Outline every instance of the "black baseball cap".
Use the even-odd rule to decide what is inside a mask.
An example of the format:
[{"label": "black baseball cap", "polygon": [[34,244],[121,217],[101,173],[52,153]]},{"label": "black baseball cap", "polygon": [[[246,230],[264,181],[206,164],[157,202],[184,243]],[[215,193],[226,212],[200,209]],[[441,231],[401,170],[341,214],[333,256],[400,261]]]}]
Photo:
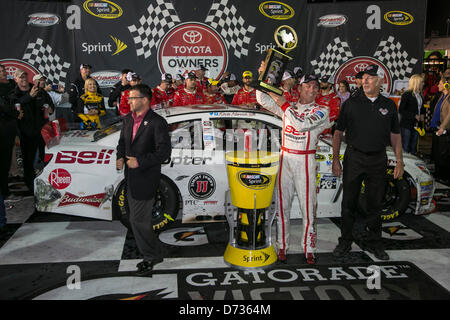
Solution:
[{"label": "black baseball cap", "polygon": [[171,74],[167,73],[166,74],[162,74],[161,80],[164,82],[171,83],[173,82],[173,79]]},{"label": "black baseball cap", "polygon": [[208,70],[205,66],[201,65],[199,66],[199,70],[208,71]]},{"label": "black baseball cap", "polygon": [[195,72],[192,71],[188,73],[186,79],[189,78],[193,79],[197,79],[197,77],[195,73]]},{"label": "black baseball cap", "polygon": [[380,66],[374,64],[373,65],[369,65],[363,72],[363,74],[368,74],[372,76],[377,76],[381,78],[384,78],[385,73],[384,72]]},{"label": "black baseball cap", "polygon": [[303,83],[307,83],[313,81],[315,81],[319,83],[319,79],[316,75],[310,74],[305,74],[301,79],[299,83],[301,85]]},{"label": "black baseball cap", "polygon": [[365,72],[362,71],[358,72],[355,76],[356,79],[362,79],[362,77],[364,73]]},{"label": "black baseball cap", "polygon": [[330,76],[323,76],[320,80],[320,82],[325,83],[330,83],[329,80]]},{"label": "black baseball cap", "polygon": [[80,66],[80,70],[83,68],[92,69],[92,66],[88,64],[81,64]]}]

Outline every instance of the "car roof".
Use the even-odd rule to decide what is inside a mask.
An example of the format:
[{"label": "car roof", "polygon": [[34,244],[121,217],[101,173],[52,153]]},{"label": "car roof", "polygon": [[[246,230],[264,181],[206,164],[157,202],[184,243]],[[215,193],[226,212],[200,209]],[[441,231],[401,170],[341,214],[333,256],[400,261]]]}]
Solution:
[{"label": "car roof", "polygon": [[210,112],[227,112],[225,111],[234,112],[246,112],[266,114],[274,116],[274,114],[263,110],[247,109],[249,108],[238,106],[233,105],[215,104],[198,104],[200,105],[180,106],[170,107],[162,109],[155,111],[162,116],[167,117],[183,115],[190,114]]}]

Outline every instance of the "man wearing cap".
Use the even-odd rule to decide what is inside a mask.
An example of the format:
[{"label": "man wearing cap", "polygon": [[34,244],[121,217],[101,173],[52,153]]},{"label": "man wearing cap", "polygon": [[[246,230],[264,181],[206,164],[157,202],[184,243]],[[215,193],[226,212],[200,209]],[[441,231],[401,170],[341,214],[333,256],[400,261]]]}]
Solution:
[{"label": "man wearing cap", "polygon": [[127,79],[127,74],[133,70],[127,69],[123,69],[121,72],[121,80],[116,83],[110,90],[108,102],[108,106],[115,109],[118,116],[120,114],[119,110],[120,100],[122,93],[123,92],[127,90],[131,87]]},{"label": "man wearing cap", "polygon": [[[340,99],[333,90],[333,85],[329,81],[329,76],[325,76],[320,79],[320,91],[316,99],[316,103],[322,106],[326,106],[329,110],[329,114],[330,122],[336,121],[338,117],[340,108],[340,103],[341,105]],[[331,129],[326,129],[323,133],[331,133]]]},{"label": "man wearing cap", "polygon": [[[302,243],[307,264],[315,264],[316,232],[316,211],[317,207],[316,178],[316,167],[315,154],[319,136],[322,131],[330,125],[329,120],[328,109],[317,105],[315,101],[319,88],[318,77],[307,74],[302,77],[299,85],[300,93],[300,101],[296,104],[290,104],[284,96],[279,96],[273,93],[265,94],[258,90],[256,96],[262,107],[277,115],[283,119],[282,144],[279,170],[276,183],[277,227],[277,244],[279,261],[286,262],[286,256],[289,245],[290,211],[295,190],[298,197],[302,215],[303,229]],[[259,71],[263,71],[266,64],[262,61]]]},{"label": "man wearing cap", "polygon": [[[78,100],[85,92],[84,89],[84,83],[86,79],[90,78],[91,70],[92,70],[92,66],[88,64],[81,64],[80,67],[80,77],[78,77],[75,81],[70,84],[69,95],[69,102],[71,103],[72,107],[72,111],[73,111],[77,108]],[[100,87],[96,81],[97,89],[98,94],[102,94],[101,91]],[[75,115],[74,120],[79,119]]]},{"label": "man wearing cap", "polygon": [[351,92],[351,96],[355,96],[359,95],[363,93],[362,85],[362,81],[363,71],[359,71],[355,76],[355,81],[356,87],[353,88]]},{"label": "man wearing cap", "polygon": [[129,72],[126,77],[127,80],[130,86],[130,88],[124,91],[122,91],[120,101],[119,108],[119,112],[120,116],[124,117],[126,115],[130,112],[130,104],[128,100],[129,93],[132,86],[136,85],[141,83],[141,78],[138,74],[133,72]]},{"label": "man wearing cap", "polygon": [[235,95],[241,88],[239,84],[237,83],[235,75],[228,72],[226,72],[222,81],[223,82],[220,86],[220,90],[221,90],[227,103],[231,104]]},{"label": "man wearing cap", "polygon": [[185,79],[183,75],[181,74],[176,74],[175,79],[172,85],[173,90],[174,88],[173,92],[172,101],[176,92],[184,89],[184,83]]},{"label": "man wearing cap", "polygon": [[[171,74],[167,73],[166,74],[162,74],[160,83],[157,87],[152,90],[152,99],[150,104],[152,108],[152,110],[160,109],[161,108],[168,107],[171,103],[171,99],[168,93],[168,90],[172,88],[171,86],[173,81],[172,76]],[[172,98],[174,94],[175,93],[172,93]]]},{"label": "man wearing cap", "polygon": [[259,108],[259,105],[256,99],[256,91],[251,85],[253,78],[251,71],[245,71],[242,76],[243,77],[242,81],[244,86],[237,92],[233,98],[232,104],[235,105],[245,106],[249,108],[254,109]]},{"label": "man wearing cap", "polygon": [[[343,172],[343,194],[341,218],[341,237],[333,253],[334,257],[345,258],[350,250],[354,240],[353,233],[357,204],[362,182],[364,181],[368,204],[366,227],[367,232],[361,244],[362,248],[374,254],[377,259],[384,260],[390,260],[383,248],[381,239],[382,225],[380,213],[385,193],[387,164],[386,147],[392,145],[397,161],[394,171],[394,179],[400,178],[403,174],[404,167],[399,122],[397,108],[394,102],[379,93],[384,80],[384,71],[376,65],[371,65],[363,71],[362,84],[363,92],[359,95],[349,98],[343,105],[337,123],[332,143],[333,151],[332,173],[339,178]],[[344,156],[344,166],[343,171],[339,158],[339,153],[341,144],[345,133],[347,145]]]},{"label": "man wearing cap", "polygon": [[299,95],[297,90],[293,88],[296,82],[296,81],[292,72],[288,71],[285,71],[282,77],[281,86],[282,91],[283,89],[283,94],[288,102],[293,104],[297,103],[299,99]]},{"label": "man wearing cap", "polygon": [[205,99],[204,103],[207,104],[226,104],[224,97],[220,92],[219,94],[219,90],[218,83],[220,82],[215,80],[211,78],[209,79],[208,80],[207,89],[205,93]]},{"label": "man wearing cap", "polygon": [[[34,180],[35,176],[34,165],[36,154],[39,149],[43,150],[45,144],[41,135],[41,130],[45,123],[48,121],[45,116],[46,104],[49,108],[53,107],[53,103],[50,97],[38,85],[39,80],[35,77],[34,81],[34,85],[28,82],[28,73],[20,69],[15,72],[14,79],[17,85],[10,97],[11,104],[20,104],[20,108],[23,112],[23,116],[18,122],[20,137],[20,145],[23,159],[24,175],[25,184],[32,193],[34,190]],[[43,151],[39,153],[40,158],[43,162],[44,156]]]},{"label": "man wearing cap", "polygon": [[183,106],[199,104],[204,104],[204,96],[201,91],[196,89],[197,83],[197,75],[193,72],[189,72],[185,80],[184,86],[183,90],[176,92],[174,96],[174,106]]},{"label": "man wearing cap", "polygon": [[208,70],[207,68],[202,65],[200,65],[199,69],[195,71],[195,72],[197,79],[197,90],[200,90],[202,94],[206,91],[207,86],[208,82],[208,78],[205,75]]}]

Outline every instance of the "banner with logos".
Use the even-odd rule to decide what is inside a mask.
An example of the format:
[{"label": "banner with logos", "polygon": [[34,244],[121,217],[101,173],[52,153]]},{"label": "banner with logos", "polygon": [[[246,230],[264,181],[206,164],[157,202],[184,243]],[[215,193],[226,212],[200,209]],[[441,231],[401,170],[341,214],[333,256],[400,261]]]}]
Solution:
[{"label": "banner with logos", "polygon": [[162,73],[186,74],[202,65],[208,69],[206,76],[219,79],[226,70],[234,73],[239,80],[246,69],[255,73],[268,48],[275,46],[273,33],[278,26],[286,24],[294,28],[300,37],[299,49],[291,53],[299,66],[306,56],[306,0],[256,1],[223,0],[205,1],[165,0],[132,1],[124,0],[74,0],[70,2],[36,2],[5,0],[2,4],[2,11],[1,32],[0,63],[6,65],[9,77],[18,68],[27,69],[31,81],[34,74],[43,73],[52,83],[68,85],[79,76],[79,67],[82,62],[93,66],[93,76],[104,89],[120,80],[120,70],[129,68],[141,75],[143,82],[153,87],[159,84]]},{"label": "banner with logos", "polygon": [[400,0],[398,1],[359,2],[336,3],[318,4],[309,4],[307,43],[307,62],[305,66],[306,71],[322,76],[330,76],[333,83],[337,85],[342,80],[347,80],[351,87],[355,86],[355,74],[371,64],[376,64],[385,71],[385,82],[382,89],[385,94],[394,95],[399,95],[407,84],[409,77],[413,74],[422,73],[426,11],[427,1],[419,0]]}]

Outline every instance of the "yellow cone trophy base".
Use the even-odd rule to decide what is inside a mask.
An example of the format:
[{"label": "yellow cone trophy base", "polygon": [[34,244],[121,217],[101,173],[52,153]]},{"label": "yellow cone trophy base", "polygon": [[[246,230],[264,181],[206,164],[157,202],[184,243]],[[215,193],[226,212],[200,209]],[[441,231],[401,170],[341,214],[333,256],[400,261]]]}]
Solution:
[{"label": "yellow cone trophy base", "polygon": [[273,245],[261,249],[251,250],[233,247],[229,242],[224,255],[225,264],[226,263],[231,266],[239,269],[256,268],[264,268],[269,266],[273,264],[277,261],[277,255]]},{"label": "yellow cone trophy base", "polygon": [[230,228],[230,241],[226,249],[224,256],[225,263],[238,269],[265,268],[277,262],[277,254],[271,242],[270,232],[275,212],[271,210],[268,220],[266,218],[267,208],[271,207],[274,187],[279,164],[279,154],[275,153],[254,151],[254,152],[235,151],[226,153],[225,157],[227,161],[227,170],[230,189],[229,195],[233,209],[229,210],[226,204],[226,215]]}]

